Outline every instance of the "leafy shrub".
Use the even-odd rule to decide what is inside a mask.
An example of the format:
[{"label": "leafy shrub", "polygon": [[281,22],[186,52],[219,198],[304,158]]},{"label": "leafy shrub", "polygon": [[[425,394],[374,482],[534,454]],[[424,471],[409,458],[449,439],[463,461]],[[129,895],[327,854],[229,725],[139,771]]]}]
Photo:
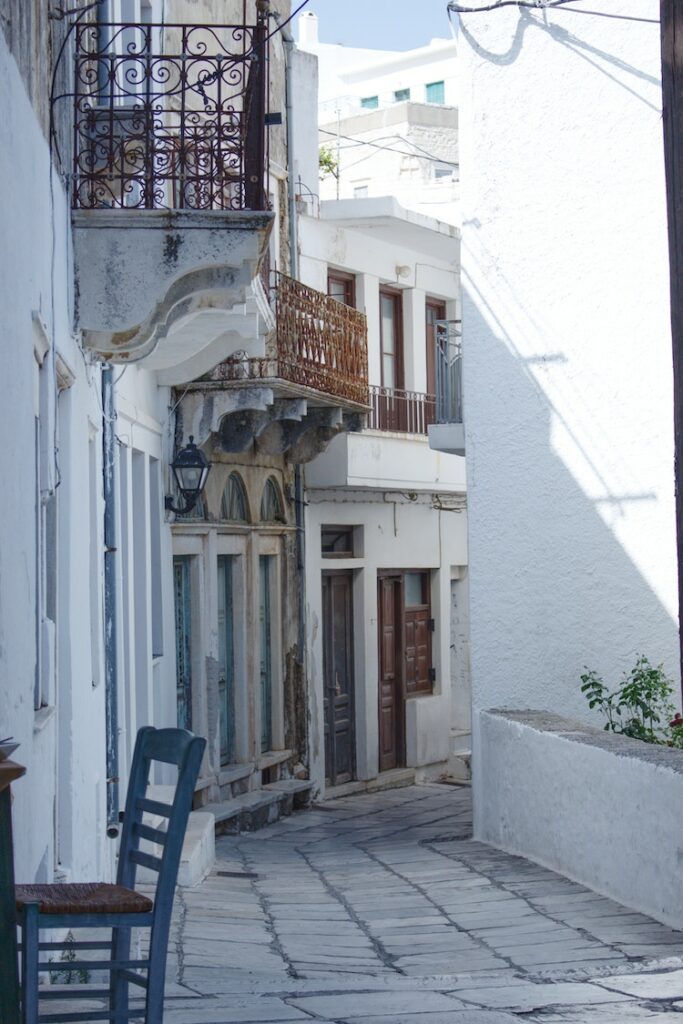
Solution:
[{"label": "leafy shrub", "polygon": [[625,674],[621,686],[610,691],[596,671],[587,669],[581,676],[581,691],[587,699],[590,708],[599,710],[607,718],[603,729],[651,743],[662,744],[683,748],[683,719],[679,713],[674,714],[675,708],[670,698],[674,691],[673,681],[667,676],[662,665],[653,666],[646,656],[639,655],[633,668]]}]

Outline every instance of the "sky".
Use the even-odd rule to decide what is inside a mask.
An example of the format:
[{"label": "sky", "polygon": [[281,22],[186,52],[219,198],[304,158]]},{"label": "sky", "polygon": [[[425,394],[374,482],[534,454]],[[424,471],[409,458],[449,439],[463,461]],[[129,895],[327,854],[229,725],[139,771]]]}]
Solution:
[{"label": "sky", "polygon": [[[315,13],[319,20],[319,37],[321,42],[373,49],[406,50],[427,44],[432,38],[451,38],[446,8],[447,0],[309,0],[304,9]],[[292,0],[292,9],[296,9],[301,0]],[[297,17],[293,34],[298,39]]]}]

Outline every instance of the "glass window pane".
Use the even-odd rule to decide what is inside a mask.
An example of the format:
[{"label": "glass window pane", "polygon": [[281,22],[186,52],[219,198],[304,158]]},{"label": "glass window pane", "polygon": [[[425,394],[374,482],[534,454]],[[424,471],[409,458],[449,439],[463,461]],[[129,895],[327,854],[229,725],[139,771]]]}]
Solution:
[{"label": "glass window pane", "polygon": [[382,342],[382,349],[385,354],[395,352],[395,324],[394,320],[395,306],[394,301],[391,297],[383,295],[381,298],[381,320]]},{"label": "glass window pane", "polygon": [[399,89],[394,92],[394,98],[395,102],[409,101],[410,97],[410,91],[409,87],[404,89]]},{"label": "glass window pane", "polygon": [[442,81],[427,84],[425,88],[426,98],[426,103],[444,104],[445,98],[444,82]]},{"label": "glass window pane", "polygon": [[361,98],[361,107],[368,109],[376,109],[378,106],[378,96],[374,96]]},{"label": "glass window pane", "polygon": [[405,606],[409,607],[422,606],[425,602],[423,584],[425,574],[417,572],[409,572],[404,574]]},{"label": "glass window pane", "polygon": [[382,385],[386,388],[394,388],[396,379],[395,374],[395,359],[393,355],[388,355],[384,354],[382,362]]}]

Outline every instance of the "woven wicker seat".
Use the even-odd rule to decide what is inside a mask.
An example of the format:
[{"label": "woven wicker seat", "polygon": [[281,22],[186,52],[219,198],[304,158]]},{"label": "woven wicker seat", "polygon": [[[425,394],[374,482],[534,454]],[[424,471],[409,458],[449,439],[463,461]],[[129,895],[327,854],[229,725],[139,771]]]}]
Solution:
[{"label": "woven wicker seat", "polygon": [[97,883],[71,883],[69,884],[29,885],[19,885],[15,887],[15,895],[17,910],[27,903],[39,903],[40,914],[134,913],[147,913],[153,910],[153,900],[133,890],[115,884]]}]

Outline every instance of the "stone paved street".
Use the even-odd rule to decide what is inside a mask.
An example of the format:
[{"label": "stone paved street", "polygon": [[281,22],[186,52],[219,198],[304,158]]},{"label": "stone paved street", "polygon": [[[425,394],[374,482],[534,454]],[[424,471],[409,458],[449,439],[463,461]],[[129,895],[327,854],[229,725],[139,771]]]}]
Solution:
[{"label": "stone paved street", "polygon": [[520,1020],[551,1024],[614,1024],[683,1022],[683,935],[522,859],[503,854],[470,840],[470,791],[466,788],[432,784],[336,801],[296,814],[260,832],[219,839],[216,870],[200,887],[180,893],[172,934],[166,1024],[276,1024],[308,1020],[354,1024],[510,1024]]}]

